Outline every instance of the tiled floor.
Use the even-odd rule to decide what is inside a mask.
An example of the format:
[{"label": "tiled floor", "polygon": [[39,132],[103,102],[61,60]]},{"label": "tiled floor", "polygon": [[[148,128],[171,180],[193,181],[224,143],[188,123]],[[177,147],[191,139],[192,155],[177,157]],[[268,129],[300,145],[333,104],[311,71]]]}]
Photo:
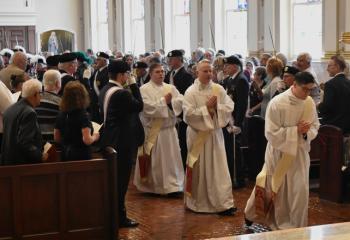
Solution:
[{"label": "tiled floor", "polygon": [[[181,197],[173,198],[142,193],[137,191],[131,183],[127,197],[127,207],[129,217],[136,220],[140,223],[139,227],[132,229],[120,229],[120,239],[140,240],[157,239],[155,240],[188,239],[201,239],[225,237],[235,235],[247,233],[243,226],[243,211],[247,200],[252,190],[253,183],[249,183],[249,187],[239,190],[233,192],[238,210],[235,216],[229,217],[224,217],[213,214],[200,214],[194,213],[184,208],[183,200]],[[309,215],[309,225],[317,225],[350,221],[350,204],[337,204],[319,200],[317,193],[310,192]]]}]

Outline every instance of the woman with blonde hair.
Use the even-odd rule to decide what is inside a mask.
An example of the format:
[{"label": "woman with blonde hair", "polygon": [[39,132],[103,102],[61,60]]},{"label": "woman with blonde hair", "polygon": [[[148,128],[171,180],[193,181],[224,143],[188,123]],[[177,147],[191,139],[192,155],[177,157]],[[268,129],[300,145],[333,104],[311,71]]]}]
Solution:
[{"label": "woman with blonde hair", "polygon": [[282,61],[275,57],[271,57],[267,62],[266,67],[266,71],[269,79],[271,79],[265,86],[262,90],[256,85],[257,86],[254,85],[255,89],[258,91],[259,95],[263,97],[263,99],[261,105],[261,111],[260,116],[264,118],[265,118],[266,109],[269,102],[276,94],[276,93],[280,91],[284,88],[284,84],[283,81],[280,76],[282,75],[283,65]]},{"label": "woman with blonde hair", "polygon": [[54,140],[58,143],[62,143],[63,151],[62,160],[84,160],[92,158],[89,146],[91,144],[99,139],[99,133],[93,133],[93,130],[89,115],[86,110],[89,105],[89,96],[87,91],[81,83],[77,81],[70,81],[65,87],[60,106],[61,111],[57,117],[56,124],[54,131]]}]

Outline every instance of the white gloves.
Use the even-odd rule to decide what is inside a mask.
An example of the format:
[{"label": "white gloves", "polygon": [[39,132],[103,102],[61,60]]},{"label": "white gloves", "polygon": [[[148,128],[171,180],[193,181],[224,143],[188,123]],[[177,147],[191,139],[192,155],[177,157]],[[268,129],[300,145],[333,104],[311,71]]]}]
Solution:
[{"label": "white gloves", "polygon": [[229,133],[234,133],[232,134],[237,135],[241,133],[241,128],[236,126],[229,126],[226,128]]},{"label": "white gloves", "polygon": [[84,70],[83,74],[83,78],[85,78],[90,79],[91,75],[91,72],[89,68],[88,68]]},{"label": "white gloves", "polygon": [[130,74],[128,79],[127,80],[127,84],[129,85],[137,83],[136,82],[135,76],[131,74]]}]

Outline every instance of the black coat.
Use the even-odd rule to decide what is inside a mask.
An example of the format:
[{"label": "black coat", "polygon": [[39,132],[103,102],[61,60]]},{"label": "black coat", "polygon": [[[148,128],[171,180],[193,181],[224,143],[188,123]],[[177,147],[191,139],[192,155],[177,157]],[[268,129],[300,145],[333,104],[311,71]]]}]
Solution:
[{"label": "black coat", "polygon": [[[139,118],[139,114],[143,109],[143,103],[141,95],[139,89],[136,84],[132,84],[130,87],[131,92],[125,89],[119,90],[114,93],[111,97],[107,110],[106,121],[104,128],[105,130],[109,131],[113,129],[114,133],[113,139],[110,139],[109,141],[112,145],[117,145],[121,148],[128,148],[132,146],[138,145],[142,142],[143,144],[144,135],[143,128],[141,122]],[[104,99],[107,91],[112,87],[117,86],[113,83],[109,82],[102,90],[100,93],[99,100],[100,110],[102,117],[104,113],[103,110]]]},{"label": "black coat", "polygon": [[101,123],[102,121],[101,116],[99,110],[99,99],[98,95],[95,90],[95,81],[97,87],[100,93],[103,88],[108,82],[109,81],[108,70],[107,65],[102,71],[96,70],[92,76],[89,81],[90,89],[90,109],[91,119],[96,122]]},{"label": "black coat", "polygon": [[344,133],[350,133],[350,109],[348,106],[350,99],[350,80],[346,78],[344,74],[339,74],[332,79],[325,83],[324,96],[323,102],[320,103],[319,108],[320,114],[322,118],[322,124],[329,124],[334,125],[342,129]]},{"label": "black coat", "polygon": [[234,121],[234,125],[237,126],[242,127],[243,120],[244,120],[248,104],[249,84],[247,79],[243,72],[241,72],[233,79],[229,77],[223,80],[223,86],[227,92],[227,93],[231,98],[234,102],[234,109],[233,113]]},{"label": "black coat", "polygon": [[2,151],[1,165],[13,165],[22,164],[39,163],[42,159],[42,138],[39,126],[37,120],[37,115],[35,111],[26,99],[22,98],[21,100],[8,108],[5,112],[3,116],[4,130],[3,134]]},{"label": "black coat", "polygon": [[[194,81],[194,80],[191,74],[186,71],[184,67],[182,67],[175,75],[173,78],[174,84],[174,85],[183,96],[188,87],[192,85]],[[172,71],[168,72],[165,78],[164,82],[169,83],[170,83],[170,76],[171,72]]]}]

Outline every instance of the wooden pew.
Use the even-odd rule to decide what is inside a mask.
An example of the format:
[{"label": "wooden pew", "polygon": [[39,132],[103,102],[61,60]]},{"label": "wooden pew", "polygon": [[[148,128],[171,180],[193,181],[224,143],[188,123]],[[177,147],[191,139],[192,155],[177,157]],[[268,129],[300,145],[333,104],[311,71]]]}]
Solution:
[{"label": "wooden pew", "polygon": [[104,155],[105,159],[37,164],[0,167],[0,240],[11,239],[15,240],[20,239],[36,240],[41,239],[45,240],[110,239],[118,239],[117,204],[116,152],[109,147]]},{"label": "wooden pew", "polygon": [[341,202],[343,197],[343,174],[341,170],[343,163],[344,158],[343,153],[343,133],[341,129],[337,127],[329,125],[324,125],[320,127],[318,135],[320,147],[320,191],[319,189],[320,198],[335,202]]},{"label": "wooden pew", "polygon": [[263,166],[265,157],[265,153],[267,142],[264,131],[265,127],[265,120],[261,117],[256,115],[249,118],[247,122],[248,124],[247,132],[248,144],[247,157],[248,175],[250,180],[255,180],[256,176],[261,170]]}]

